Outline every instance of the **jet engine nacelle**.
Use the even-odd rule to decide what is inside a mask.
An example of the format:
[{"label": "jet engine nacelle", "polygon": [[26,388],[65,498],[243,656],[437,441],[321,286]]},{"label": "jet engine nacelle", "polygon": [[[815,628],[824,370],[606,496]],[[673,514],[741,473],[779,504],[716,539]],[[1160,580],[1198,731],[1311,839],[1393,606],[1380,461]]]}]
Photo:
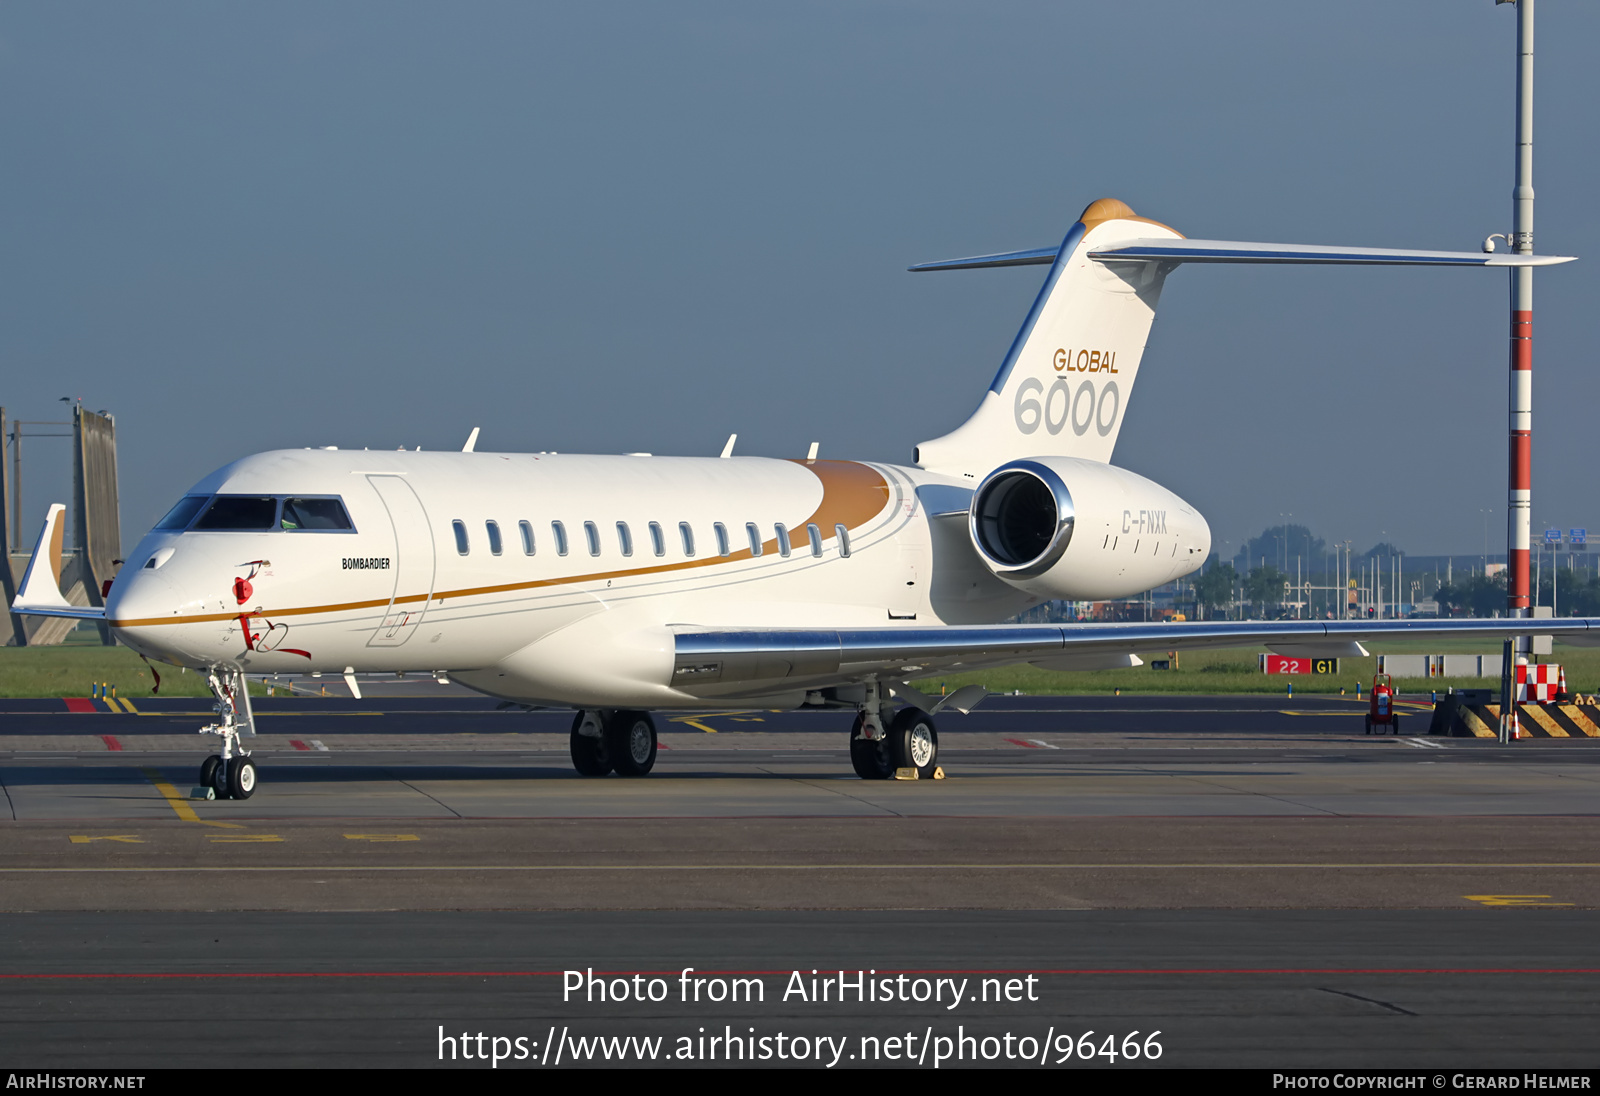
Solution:
[{"label": "jet engine nacelle", "polygon": [[1176,579],[1199,569],[1210,549],[1210,530],[1201,514],[1176,494],[1132,472],[1094,461],[1054,456],[1011,461],[990,473],[975,490],[969,515],[969,531],[977,552],[998,579],[1041,598],[1082,600],[1126,597]]}]

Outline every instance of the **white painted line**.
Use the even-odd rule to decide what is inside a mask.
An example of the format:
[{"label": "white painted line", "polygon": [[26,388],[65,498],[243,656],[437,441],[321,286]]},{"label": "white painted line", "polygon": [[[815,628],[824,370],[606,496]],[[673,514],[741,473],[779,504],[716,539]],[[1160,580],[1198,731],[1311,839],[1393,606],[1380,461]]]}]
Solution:
[{"label": "white painted line", "polygon": [[1030,739],[1026,741],[1035,746],[1050,749],[1060,749],[1060,747],[1038,739]]},{"label": "white painted line", "polygon": [[1398,740],[1410,747],[1428,749],[1447,749],[1442,744],[1433,742],[1426,739],[1403,738]]},{"label": "white painted line", "polygon": [[315,750],[327,752],[328,748],[319,740],[311,739],[310,744]]}]

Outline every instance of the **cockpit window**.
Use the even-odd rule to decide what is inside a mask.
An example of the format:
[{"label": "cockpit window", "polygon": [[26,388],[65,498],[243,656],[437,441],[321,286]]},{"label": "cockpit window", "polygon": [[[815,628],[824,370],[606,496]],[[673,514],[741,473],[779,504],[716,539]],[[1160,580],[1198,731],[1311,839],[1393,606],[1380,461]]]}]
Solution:
[{"label": "cockpit window", "polygon": [[229,531],[269,531],[273,529],[277,512],[278,500],[273,497],[233,496],[217,496],[195,524],[194,530]]},{"label": "cockpit window", "polygon": [[285,499],[280,520],[281,529],[292,531],[348,531],[354,528],[341,501],[335,498],[291,498]]},{"label": "cockpit window", "polygon": [[183,530],[199,511],[209,500],[209,496],[185,496],[153,527],[157,530]]}]

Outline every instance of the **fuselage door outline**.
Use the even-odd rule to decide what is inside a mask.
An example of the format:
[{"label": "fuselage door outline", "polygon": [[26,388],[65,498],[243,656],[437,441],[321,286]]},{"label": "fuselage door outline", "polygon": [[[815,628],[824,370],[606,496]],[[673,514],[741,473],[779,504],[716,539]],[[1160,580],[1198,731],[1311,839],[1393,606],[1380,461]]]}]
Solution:
[{"label": "fuselage door outline", "polygon": [[386,508],[394,538],[394,584],[389,604],[367,644],[376,647],[397,647],[408,641],[425,614],[432,595],[436,569],[436,553],[427,513],[416,493],[404,477],[391,475],[368,475],[368,479]]}]

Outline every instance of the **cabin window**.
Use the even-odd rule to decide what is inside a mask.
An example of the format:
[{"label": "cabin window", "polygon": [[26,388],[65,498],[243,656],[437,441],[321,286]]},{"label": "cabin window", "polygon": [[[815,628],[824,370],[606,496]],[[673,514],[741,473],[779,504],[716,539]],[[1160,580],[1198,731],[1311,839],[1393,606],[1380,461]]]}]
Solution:
[{"label": "cabin window", "polygon": [[654,556],[661,557],[665,555],[665,539],[661,525],[656,522],[649,522],[648,527],[653,548]]},{"label": "cabin window", "polygon": [[466,526],[463,521],[458,519],[452,521],[455,543],[459,554],[465,556],[469,554],[470,548]]},{"label": "cabin window", "polygon": [[841,558],[848,558],[851,554],[851,548],[848,530],[844,524],[835,524],[835,532]]},{"label": "cabin window", "polygon": [[714,524],[714,531],[720,557],[727,557],[731,554],[728,531],[725,525],[719,522]]},{"label": "cabin window", "polygon": [[291,498],[284,499],[279,523],[281,528],[287,531],[353,531],[353,526],[341,501],[337,498]]},{"label": "cabin window", "polygon": [[633,547],[630,528],[626,522],[618,521],[616,526],[618,541],[621,554],[625,557],[631,557],[633,553]]},{"label": "cabin window", "polygon": [[753,523],[746,523],[747,538],[749,543],[751,557],[759,557],[762,553],[762,542],[757,524]]},{"label": "cabin window", "polygon": [[195,530],[226,531],[269,531],[275,528],[277,512],[277,499],[273,497],[231,496],[217,496],[194,525]]},{"label": "cabin window", "polygon": [[492,555],[497,556],[502,555],[503,545],[500,529],[496,521],[490,520],[485,523],[489,547]]},{"label": "cabin window", "polygon": [[535,545],[533,528],[530,522],[524,520],[519,522],[519,527],[524,553],[529,556],[535,555]]},{"label": "cabin window", "polygon": [[813,557],[821,558],[822,554],[822,539],[819,527],[814,522],[806,526],[807,535]]},{"label": "cabin window", "polygon": [[597,524],[591,521],[584,521],[584,528],[590,556],[600,556],[601,547]]},{"label": "cabin window", "polygon": [[779,522],[775,527],[775,538],[780,554],[787,559],[792,552],[787,527]]},{"label": "cabin window", "polygon": [[691,525],[686,522],[679,522],[679,529],[685,557],[693,557],[695,553],[694,535]]},{"label": "cabin window", "polygon": [[568,554],[568,544],[567,535],[563,523],[559,521],[553,521],[551,525],[558,555],[563,557]]},{"label": "cabin window", "polygon": [[184,529],[209,500],[209,496],[185,496],[156,524],[155,529],[167,531]]}]

